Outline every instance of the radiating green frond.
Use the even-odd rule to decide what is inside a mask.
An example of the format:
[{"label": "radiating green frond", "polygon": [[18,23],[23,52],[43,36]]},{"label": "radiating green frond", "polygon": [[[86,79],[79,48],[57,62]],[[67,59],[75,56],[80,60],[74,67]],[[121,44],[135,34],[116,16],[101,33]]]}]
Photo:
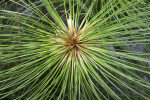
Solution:
[{"label": "radiating green frond", "polygon": [[2,0],[0,3],[0,75],[0,99],[5,100],[11,99],[22,100],[56,100],[54,99],[63,100],[150,100],[150,22],[150,2],[147,0],[7,0]]}]

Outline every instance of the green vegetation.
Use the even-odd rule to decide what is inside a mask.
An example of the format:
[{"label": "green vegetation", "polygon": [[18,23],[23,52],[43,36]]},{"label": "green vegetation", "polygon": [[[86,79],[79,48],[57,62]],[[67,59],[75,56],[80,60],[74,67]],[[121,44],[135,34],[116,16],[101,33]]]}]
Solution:
[{"label": "green vegetation", "polygon": [[3,100],[56,100],[54,99],[63,100],[149,100],[150,96],[150,20],[150,3],[145,0],[8,0],[8,2],[2,0],[0,3],[0,75],[0,99]]}]

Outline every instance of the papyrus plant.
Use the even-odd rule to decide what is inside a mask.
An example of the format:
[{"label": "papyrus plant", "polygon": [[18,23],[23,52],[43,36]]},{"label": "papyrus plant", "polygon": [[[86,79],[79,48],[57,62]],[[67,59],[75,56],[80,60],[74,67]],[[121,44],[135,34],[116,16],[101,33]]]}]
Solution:
[{"label": "papyrus plant", "polygon": [[[4,100],[8,99],[12,100],[16,99],[21,100],[46,100],[50,99],[67,100],[123,100],[148,100],[150,97],[150,85],[149,81],[150,69],[149,65],[150,61],[149,47],[150,39],[150,6],[148,1],[142,0],[31,0],[9,0],[7,7],[4,2],[2,7],[1,5],[0,16],[0,99]],[[10,7],[15,7],[16,4],[19,7],[15,10],[11,10]]]}]

